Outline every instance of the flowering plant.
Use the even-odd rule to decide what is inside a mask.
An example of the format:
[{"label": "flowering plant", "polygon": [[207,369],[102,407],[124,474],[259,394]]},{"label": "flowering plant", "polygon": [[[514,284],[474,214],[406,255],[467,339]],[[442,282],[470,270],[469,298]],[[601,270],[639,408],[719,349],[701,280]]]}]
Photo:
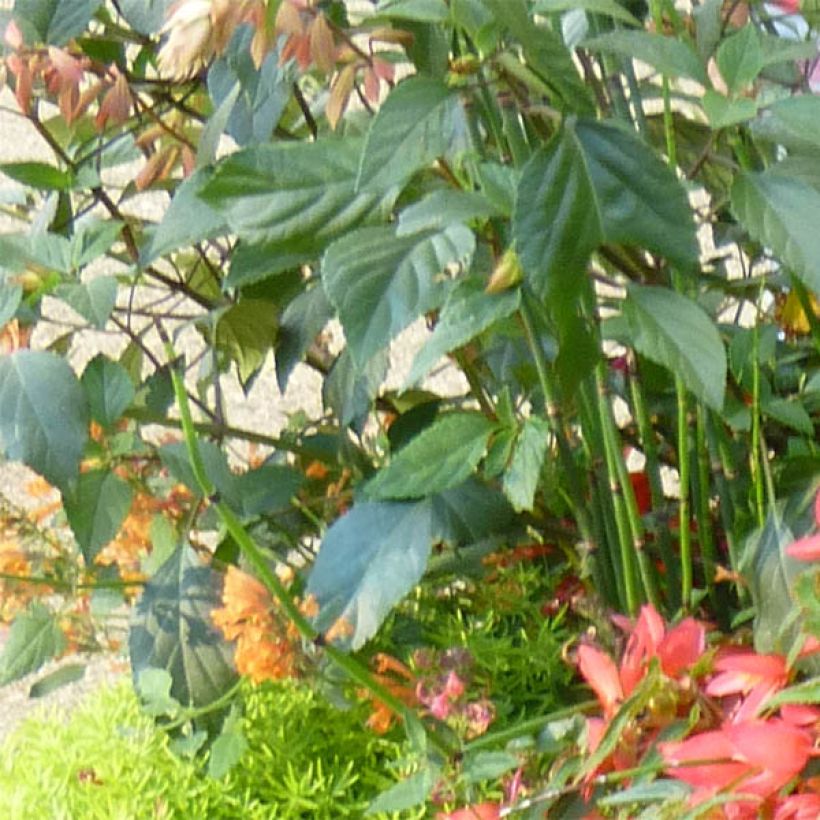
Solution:
[{"label": "flowering plant", "polygon": [[[341,701],[362,696],[374,706],[374,728],[405,727],[413,747],[405,780],[374,802],[374,811],[400,811],[433,800],[444,814],[471,802],[485,815],[571,799],[617,806],[605,787],[656,776],[681,800],[723,811],[808,811],[814,799],[808,765],[816,737],[808,714],[783,701],[797,675],[812,675],[820,615],[812,508],[820,474],[816,437],[820,398],[819,186],[816,3],[702,2],[685,7],[670,0],[240,0],[18,0],[1,18],[7,102],[41,148],[39,157],[4,163],[0,206],[11,222],[0,238],[0,447],[53,487],[47,521],[65,525],[58,556],[15,526],[0,553],[4,616],[16,616],[0,660],[2,682],[30,673],[66,649],[65,627],[129,607],[129,663],[145,706],[194,749],[209,743],[220,772],[242,752],[234,701],[237,677],[305,676]],[[431,614],[450,603],[507,613],[522,623],[503,638],[514,651],[566,628],[585,634],[565,647],[598,697],[595,716],[569,701],[556,723],[533,711],[539,692],[499,697],[459,654],[468,638],[436,642]],[[488,748],[529,737],[539,720],[541,752]],[[789,751],[775,761],[759,757],[767,737]],[[32,597],[21,582],[68,594]],[[717,758],[712,776],[695,761],[705,751]]]}]

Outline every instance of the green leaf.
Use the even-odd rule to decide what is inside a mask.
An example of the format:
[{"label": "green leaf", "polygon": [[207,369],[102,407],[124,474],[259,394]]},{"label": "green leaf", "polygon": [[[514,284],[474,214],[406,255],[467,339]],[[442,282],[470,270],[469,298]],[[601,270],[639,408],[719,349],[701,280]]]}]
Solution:
[{"label": "green leaf", "polygon": [[110,428],[118,421],[135,397],[135,388],[127,371],[120,363],[112,361],[103,354],[99,354],[86,365],[81,378],[81,383],[87,397],[91,418],[105,428]]},{"label": "green leaf", "polygon": [[434,331],[416,356],[406,382],[406,386],[419,383],[442,356],[470,341],[498,321],[512,314],[520,305],[520,290],[514,289],[498,294],[487,294],[479,282],[466,281],[463,285],[453,290],[444,305]]},{"label": "green leaf", "polygon": [[179,538],[173,524],[162,513],[153,517],[150,528],[151,552],[141,558],[140,563],[140,571],[147,576],[153,576],[156,572],[171,556],[179,546]]},{"label": "green leaf", "polygon": [[631,332],[631,343],[640,354],[670,370],[674,374],[679,374],[688,390],[711,407],[719,411],[723,405],[726,382],[727,360],[724,345],[714,324],[708,316],[695,302],[667,288],[630,285],[622,307]]},{"label": "green leaf", "polygon": [[721,74],[730,92],[739,93],[753,82],[764,67],[764,59],[756,26],[749,23],[740,30],[723,40],[716,53],[716,61]]},{"label": "green leaf", "polygon": [[241,84],[237,81],[206,122],[201,134],[198,146],[196,161],[196,167],[201,168],[213,162],[216,156],[218,146],[241,90]]},{"label": "green leaf", "polygon": [[704,93],[702,100],[702,106],[712,128],[719,129],[752,119],[757,114],[757,105],[754,100],[743,97],[732,99],[726,97],[710,89]]},{"label": "green leaf", "polygon": [[503,483],[504,492],[516,511],[532,510],[536,491],[540,480],[540,476],[549,440],[549,426],[545,419],[532,417],[525,421],[518,435],[510,464],[504,476]]},{"label": "green leaf", "polygon": [[97,555],[117,534],[130,508],[133,496],[133,490],[127,482],[108,470],[94,470],[80,475],[75,487],[72,491],[64,493],[63,501],[68,520],[87,566],[91,567]]},{"label": "green leaf", "polygon": [[476,783],[487,780],[495,780],[507,772],[521,766],[521,761],[518,756],[505,751],[480,751],[470,755],[466,756],[463,763],[462,774],[465,783]]},{"label": "green leaf", "polygon": [[362,144],[353,140],[345,141],[327,139],[314,142],[279,142],[275,144],[255,146],[232,155],[218,165],[201,194],[204,200],[223,215],[234,232],[250,243],[268,243],[281,251],[319,254],[332,239],[362,222],[380,220],[387,213],[398,191],[354,190]]},{"label": "green leaf", "polygon": [[141,670],[135,681],[135,688],[140,699],[143,711],[154,717],[164,716],[173,717],[179,712],[180,702],[171,696],[171,689],[173,685],[173,680],[168,670],[150,667]]},{"label": "green leaf", "polygon": [[277,305],[267,300],[244,299],[231,307],[220,316],[216,327],[215,344],[218,349],[226,352],[237,365],[240,382],[244,385],[261,369],[267,354],[274,347],[278,326]]},{"label": "green leaf", "polygon": [[54,295],[65,302],[83,318],[96,328],[102,330],[111,314],[116,303],[118,283],[114,276],[99,276],[85,283],[66,283],[58,286],[55,290]]},{"label": "green leaf", "polygon": [[[524,270],[536,293],[542,296],[561,294],[564,301],[577,290],[592,251],[604,242],[638,245],[665,256],[680,267],[691,268],[697,264],[698,254],[694,224],[685,191],[667,165],[635,135],[614,124],[572,119],[548,146],[537,151],[524,168],[518,189],[513,221],[513,233]],[[656,194],[660,190],[665,191],[662,199]]]},{"label": "green leaf", "polygon": [[157,33],[166,20],[168,11],[175,0],[120,0],[118,7],[122,15],[130,26],[139,33],[145,35],[151,35]]},{"label": "green leaf", "polygon": [[636,27],[641,27],[642,23],[622,5],[615,0],[536,0],[534,8],[535,13],[546,15],[580,9],[592,14],[600,14]]},{"label": "green leaf", "polygon": [[15,315],[22,300],[22,287],[18,284],[11,283],[7,281],[0,281],[0,327],[9,322]]},{"label": "green leaf", "polygon": [[248,743],[243,733],[238,711],[234,706],[225,720],[220,734],[209,749],[208,772],[211,777],[221,779],[238,763],[248,748]]},{"label": "green leaf", "polygon": [[34,602],[27,611],[17,616],[9,631],[0,660],[0,686],[3,686],[39,669],[44,663],[58,655],[65,649],[66,639],[59,627],[56,616],[40,603]]},{"label": "green leaf", "polygon": [[403,811],[424,803],[432,790],[439,776],[439,770],[429,766],[425,767],[381,793],[372,801],[365,813],[365,817],[377,813]]},{"label": "green leaf", "polygon": [[80,681],[85,675],[86,669],[86,665],[74,663],[63,666],[44,676],[30,687],[28,694],[30,699],[36,699],[50,694],[63,686]]},{"label": "green leaf", "polygon": [[449,20],[449,10],[444,0],[383,0],[374,11],[374,15],[419,22],[444,23]]},{"label": "green leaf", "polygon": [[455,546],[472,543],[506,529],[513,519],[512,510],[499,493],[471,479],[462,485],[416,502],[359,502],[327,530],[308,581],[307,594],[313,594],[319,605],[316,627],[324,632],[341,617],[352,629],[349,641],[355,651],[374,635],[392,607],[417,584],[424,572],[433,542],[444,542]]},{"label": "green leaf", "polygon": [[282,314],[275,354],[275,361],[277,380],[280,392],[284,393],[291,374],[296,365],[301,362],[306,352],[318,334],[333,316],[333,309],[321,284],[316,284],[295,297]]},{"label": "green leaf", "polygon": [[803,405],[798,401],[775,397],[761,401],[761,410],[764,415],[774,419],[784,425],[789,427],[806,436],[812,437],[814,433],[814,425],[811,417]]},{"label": "green leaf", "polygon": [[593,51],[598,51],[644,62],[654,67],[662,74],[672,77],[683,77],[694,80],[705,86],[710,85],[703,63],[693,49],[684,41],[658,34],[641,31],[628,31],[620,30],[607,33],[583,42],[583,47]]},{"label": "green leaf", "polygon": [[810,679],[791,686],[782,690],[774,695],[765,702],[765,706],[767,710],[772,710],[786,704],[810,704],[808,705],[820,704],[820,677],[814,677]]},{"label": "green leaf", "polygon": [[59,169],[46,163],[30,161],[32,162],[17,162],[0,164],[0,172],[16,181],[39,190],[52,190],[61,191],[70,189],[72,182],[72,176],[70,172]]},{"label": "green leaf", "polygon": [[425,570],[432,544],[431,510],[429,502],[406,503],[366,502],[357,504],[327,530],[308,581],[307,594],[314,596],[320,608],[316,624],[323,633],[341,618],[351,628],[350,643],[353,650],[357,650],[375,634],[392,607],[418,583]]},{"label": "green leaf", "polygon": [[229,274],[224,282],[224,287],[240,289],[288,271],[298,268],[311,259],[311,254],[300,251],[290,253],[281,249],[279,243],[252,244],[240,242],[236,247],[231,257]]},{"label": "green leaf", "polygon": [[402,499],[423,497],[460,485],[471,475],[486,452],[488,440],[494,428],[494,424],[482,415],[475,413],[452,413],[440,417],[393,456],[389,464],[367,483],[365,492],[368,497],[376,499]]},{"label": "green leaf", "polygon": [[236,681],[232,658],[232,647],[226,643],[213,624],[211,617],[212,608],[221,605],[221,579],[190,546],[185,545],[175,552],[146,585],[136,607],[129,636],[129,653],[135,684],[144,668],[165,669],[174,681],[169,694],[182,704],[200,707],[213,703],[228,691]]},{"label": "green leaf", "polygon": [[19,349],[11,355],[0,357],[0,447],[7,458],[22,461],[57,487],[63,489],[77,476],[79,464],[87,438],[88,408],[84,392],[71,368],[65,360],[52,353]]},{"label": "green leaf", "polygon": [[361,367],[357,367],[352,357],[350,348],[346,347],[340,354],[322,385],[322,398],[324,406],[330,409],[343,427],[350,426],[360,434],[363,430],[374,399],[386,377],[389,364],[388,350],[385,348],[379,351]]},{"label": "green leaf", "polygon": [[439,230],[456,223],[465,223],[477,219],[484,219],[502,215],[482,194],[467,191],[444,189],[434,192],[404,209],[400,214],[396,234],[402,236],[432,229]]},{"label": "green leaf", "polygon": [[751,125],[756,136],[778,143],[789,149],[816,154],[820,149],[820,97],[808,94],[801,94],[776,101],[761,112],[759,119]]},{"label": "green leaf", "polygon": [[322,279],[326,293],[338,311],[355,364],[361,367],[389,343],[391,339],[419,316],[441,304],[446,294],[446,287],[438,278],[449,265],[468,262],[474,250],[475,240],[471,231],[462,225],[451,225],[441,231],[429,231],[397,238],[392,227],[364,228],[347,235],[330,246],[322,261]]},{"label": "green leaf", "polygon": [[677,780],[662,778],[649,783],[640,783],[602,797],[597,801],[597,805],[608,807],[627,806],[632,804],[657,802],[670,800],[677,801],[683,801],[690,795],[692,790],[690,786]]},{"label": "green leaf", "polygon": [[759,173],[742,173],[737,176],[731,192],[732,211],[754,239],[770,248],[816,293],[820,293],[820,235],[814,216],[820,212],[820,192],[802,180],[772,171]]},{"label": "green leaf", "polygon": [[199,169],[179,185],[161,221],[153,231],[150,241],[141,253],[140,264],[144,266],[159,257],[186,246],[215,237],[227,231],[227,225],[224,216],[200,198],[199,194],[207,184],[211,174],[210,169]]},{"label": "green leaf", "polygon": [[14,18],[20,27],[27,43],[32,44],[39,42],[60,46],[84,32],[97,8],[100,4],[100,0],[16,0],[14,6]]},{"label": "green leaf", "polygon": [[393,185],[402,186],[416,171],[429,165],[438,158],[448,154],[461,126],[461,105],[458,95],[450,88],[438,80],[422,76],[413,76],[399,83],[387,98],[372,121],[363,148],[356,183],[356,190],[386,189]]},{"label": "green leaf", "polygon": [[71,246],[70,250],[72,270],[79,271],[87,264],[97,259],[109,251],[114,243],[119,239],[123,227],[122,223],[116,220],[102,220],[92,219],[83,221],[75,227],[75,231],[71,238]]},{"label": "green leaf", "polygon": [[241,512],[247,517],[280,512],[289,509],[291,500],[295,497],[303,483],[303,476],[299,471],[286,465],[267,464],[234,477],[235,494],[241,499]]}]

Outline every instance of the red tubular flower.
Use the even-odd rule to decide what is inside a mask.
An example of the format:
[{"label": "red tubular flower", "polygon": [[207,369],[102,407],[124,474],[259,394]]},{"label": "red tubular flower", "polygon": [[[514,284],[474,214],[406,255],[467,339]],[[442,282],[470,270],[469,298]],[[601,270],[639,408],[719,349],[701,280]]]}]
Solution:
[{"label": "red tubular flower", "polygon": [[732,695],[746,696],[732,717],[732,722],[739,723],[754,718],[769,698],[787,684],[789,675],[785,658],[776,654],[760,654],[745,651],[726,654],[716,660],[714,668],[718,674],[710,681],[706,688],[706,693],[714,697],[724,697]]},{"label": "red tubular flower", "polygon": [[497,820],[500,816],[501,805],[495,803],[487,802],[470,806],[447,813],[438,813],[435,820]]}]

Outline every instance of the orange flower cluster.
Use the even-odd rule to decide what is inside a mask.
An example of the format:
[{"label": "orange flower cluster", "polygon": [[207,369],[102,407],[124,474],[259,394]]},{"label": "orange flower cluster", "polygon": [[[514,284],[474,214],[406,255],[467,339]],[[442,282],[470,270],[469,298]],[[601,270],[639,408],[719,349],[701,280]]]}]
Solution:
[{"label": "orange flower cluster", "polygon": [[[300,653],[299,636],[294,626],[283,615],[268,591],[257,579],[231,565],[225,576],[222,598],[223,606],[212,611],[212,620],[228,641],[236,641],[235,661],[238,672],[249,677],[255,683],[297,676],[300,670]],[[315,603],[310,599],[301,605],[301,610],[308,616],[315,615]]]},{"label": "orange flower cluster", "polygon": [[[404,664],[397,659],[385,653],[379,653],[374,656],[373,661],[375,669],[374,678],[389,692],[395,697],[407,705],[413,707],[418,705],[416,694],[416,678],[412,671]],[[367,726],[378,734],[385,734],[391,727],[397,716],[389,706],[363,690],[359,693],[364,697],[370,697],[373,702],[373,711],[367,721]]]},{"label": "orange flower cluster", "polygon": [[[33,585],[7,578],[0,577],[0,621],[9,623],[20,610],[24,609],[37,590]],[[15,540],[2,540],[0,544],[0,575],[27,577],[31,575],[31,566],[26,555]]]},{"label": "orange flower cluster", "polygon": [[173,519],[177,519],[182,515],[186,503],[190,498],[190,492],[182,485],[174,485],[166,499],[160,499],[144,492],[136,492],[129,511],[117,535],[96,557],[95,563],[101,566],[116,565],[123,580],[128,581],[142,580],[143,576],[139,569],[141,558],[151,550],[151,540],[150,531],[153,518],[158,514],[163,514]]}]

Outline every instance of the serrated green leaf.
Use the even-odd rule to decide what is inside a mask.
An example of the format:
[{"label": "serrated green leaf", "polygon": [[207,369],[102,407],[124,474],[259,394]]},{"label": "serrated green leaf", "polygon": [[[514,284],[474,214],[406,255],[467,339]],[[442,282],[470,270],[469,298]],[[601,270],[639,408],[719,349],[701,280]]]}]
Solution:
[{"label": "serrated green leaf", "polygon": [[435,330],[416,356],[406,381],[406,386],[416,384],[423,379],[442,356],[467,343],[499,320],[512,314],[520,305],[520,291],[515,289],[499,294],[487,294],[481,285],[473,282],[466,282],[451,293],[443,307]]},{"label": "serrated green leaf", "polygon": [[147,583],[136,606],[129,635],[129,654],[135,685],[144,668],[165,669],[173,679],[170,695],[183,705],[204,706],[216,701],[234,685],[236,677],[232,659],[232,648],[215,628],[211,616],[211,610],[221,604],[221,579],[190,546],[185,545],[178,550]]},{"label": "serrated green leaf", "polygon": [[440,417],[403,447],[377,475],[367,483],[365,491],[368,497],[376,499],[403,499],[424,497],[460,485],[471,475],[486,452],[487,443],[495,425],[484,416],[476,413],[452,413]]},{"label": "serrated green leaf", "polygon": [[446,189],[436,191],[406,208],[400,213],[396,232],[399,237],[432,229],[439,230],[456,223],[466,223],[472,220],[488,218],[501,215],[499,210],[492,205],[483,195],[467,191]]},{"label": "serrated green leaf", "polygon": [[480,751],[465,757],[462,769],[462,775],[465,783],[476,783],[487,780],[495,780],[507,772],[521,765],[521,761],[518,756],[505,751]]},{"label": "serrated green leaf", "polygon": [[623,307],[623,313],[629,324],[632,344],[640,354],[681,376],[686,387],[697,397],[719,412],[723,405],[727,372],[727,359],[724,345],[714,324],[705,312],[695,302],[667,288],[629,285]]},{"label": "serrated green leaf", "polygon": [[161,221],[152,232],[150,241],[141,253],[140,262],[144,266],[156,259],[180,248],[212,238],[226,232],[228,227],[224,216],[198,196],[210,178],[212,172],[208,169],[199,169],[179,185]]},{"label": "serrated green leaf", "polygon": [[240,381],[243,385],[261,368],[269,351],[274,347],[278,326],[277,305],[267,300],[243,299],[231,307],[220,316],[216,327],[215,344],[218,349],[226,352],[236,364]]},{"label": "serrated green leaf", "polygon": [[280,274],[300,267],[311,259],[311,254],[300,251],[290,253],[282,250],[277,242],[258,245],[241,242],[236,247],[231,257],[229,274],[224,282],[224,287],[240,289]]},{"label": "serrated green leaf", "polygon": [[112,361],[102,354],[98,354],[86,366],[81,377],[81,383],[87,398],[91,418],[105,428],[113,426],[121,417],[123,413],[133,400],[135,395],[135,388],[127,371],[120,363]]},{"label": "serrated green leaf", "polygon": [[389,360],[387,348],[380,350],[361,367],[356,366],[349,347],[344,349],[337,359],[322,386],[322,397],[323,405],[331,410],[342,426],[349,426],[358,432],[362,432],[375,397],[387,374]]},{"label": "serrated green leaf", "polygon": [[174,0],[120,0],[118,7],[126,22],[139,33],[145,35],[151,35],[157,33],[167,19],[168,11]]},{"label": "serrated green leaf", "polygon": [[516,511],[532,509],[549,440],[549,426],[545,419],[532,417],[525,421],[517,437],[510,464],[504,475],[503,482],[504,493]]},{"label": "serrated green leaf", "polygon": [[74,663],[63,666],[46,675],[32,685],[29,690],[28,696],[32,699],[36,699],[47,695],[66,685],[79,681],[85,676],[86,665]]},{"label": "serrated green leaf", "polygon": [[78,473],[79,463],[87,439],[88,407],[84,392],[67,362],[54,354],[40,351],[18,350],[10,355],[0,357],[0,447],[7,458],[22,461],[57,487],[65,489]]},{"label": "serrated green leaf", "polygon": [[419,22],[444,23],[449,20],[449,10],[444,0],[383,0],[373,12],[375,15]]},{"label": "serrated green leaf", "polygon": [[766,709],[774,709],[786,704],[820,704],[820,677],[814,677],[810,679],[791,686],[778,692],[765,702]]},{"label": "serrated green leaf", "polygon": [[710,89],[705,92],[701,102],[704,111],[712,128],[719,129],[752,119],[757,114],[757,105],[755,101],[744,97],[731,99]]},{"label": "serrated green leaf", "polygon": [[42,42],[52,45],[62,46],[72,38],[82,34],[85,30],[101,0],[16,0],[14,6],[14,18],[19,26],[28,44]]},{"label": "serrated green leaf", "polygon": [[307,594],[313,596],[320,607],[316,623],[318,629],[325,631],[341,618],[351,628],[350,646],[355,651],[374,635],[389,612],[420,580],[425,570],[432,543],[431,508],[429,502],[367,502],[357,504],[327,530],[308,581]]},{"label": "serrated green leaf", "polygon": [[812,437],[814,433],[814,425],[811,417],[803,405],[799,401],[776,397],[761,401],[761,410],[764,415],[774,419],[784,425],[806,436]]},{"label": "serrated green leaf", "polygon": [[237,81],[208,119],[202,131],[197,150],[196,167],[201,168],[213,162],[216,157],[219,142],[224,132],[233,109],[241,91],[241,84]]},{"label": "serrated green leaf", "polygon": [[391,339],[419,316],[441,304],[446,294],[446,285],[438,279],[448,266],[468,262],[474,250],[475,239],[471,231],[462,225],[451,225],[441,231],[428,231],[398,238],[392,227],[364,228],[347,235],[330,246],[322,261],[322,280],[327,295],[338,311],[348,344],[356,364],[361,367],[379,351],[386,348]]},{"label": "serrated green leaf", "polygon": [[731,192],[732,211],[754,239],[769,247],[816,293],[820,293],[820,233],[817,229],[815,215],[820,212],[820,192],[802,180],[767,170],[761,173],[742,173],[737,176]]},{"label": "serrated green leaf", "polygon": [[84,283],[68,283],[60,285],[55,289],[54,295],[65,302],[81,316],[97,329],[103,329],[115,306],[118,286],[116,278],[112,276],[100,276]]},{"label": "serrated green leaf", "polygon": [[355,141],[320,140],[314,143],[288,142],[255,146],[232,155],[217,166],[210,181],[204,187],[200,195],[206,202],[224,216],[233,231],[250,243],[266,243],[288,253],[304,252],[318,255],[329,242],[341,233],[360,223],[379,220],[386,214],[397,193],[395,187],[389,191],[373,189],[354,191],[362,144]]},{"label": "serrated green leaf", "polygon": [[820,97],[808,94],[801,94],[776,101],[761,112],[759,118],[752,125],[753,132],[759,137],[781,144],[787,148],[799,151],[815,153],[820,151]]},{"label": "serrated green leaf", "polygon": [[756,26],[748,22],[743,28],[723,40],[717,50],[716,61],[721,74],[730,92],[738,93],[752,83],[764,67],[765,63]]},{"label": "serrated green leaf", "polygon": [[[642,246],[666,257],[681,267],[690,268],[697,264],[698,250],[691,210],[684,190],[668,166],[635,135],[614,124],[571,119],[562,131],[545,147],[536,152],[524,168],[518,188],[513,221],[513,234],[526,276],[538,295],[560,294],[565,303],[577,288],[593,249],[605,242]],[[658,190],[664,190],[664,198],[657,197]]]},{"label": "serrated green leaf", "polygon": [[4,325],[12,319],[21,303],[22,299],[22,288],[19,284],[11,283],[7,281],[0,281],[0,327]]},{"label": "serrated green leaf", "polygon": [[96,470],[82,473],[73,489],[64,493],[63,501],[68,520],[87,566],[91,567],[97,555],[117,534],[130,508],[133,496],[133,490],[127,482],[108,470]]},{"label": "serrated green leaf", "polygon": [[440,80],[422,76],[415,76],[404,80],[391,92],[372,121],[363,147],[356,183],[357,191],[377,189],[385,190],[391,186],[401,186],[418,170],[429,165],[439,157],[447,155],[460,128],[461,103],[457,94]]},{"label": "serrated green leaf", "polygon": [[372,637],[394,605],[415,586],[423,575],[433,542],[444,542],[457,546],[476,542],[509,527],[513,512],[500,493],[471,480],[462,485],[416,502],[359,502],[328,529],[308,581],[307,594],[313,594],[320,606],[316,626],[324,632],[340,618],[350,626],[349,645],[355,651]]},{"label": "serrated green leaf", "polygon": [[39,669],[44,663],[61,653],[66,645],[66,639],[58,624],[56,616],[40,603],[36,602],[31,605],[28,610],[17,616],[9,631],[0,659],[0,686],[3,686]]},{"label": "serrated green leaf", "polygon": [[291,374],[296,365],[301,362],[306,352],[318,334],[333,316],[333,309],[321,284],[317,284],[299,294],[288,305],[282,314],[275,354],[275,361],[277,380],[280,391],[284,393]]},{"label": "serrated green leaf", "polygon": [[709,83],[704,65],[694,50],[684,41],[658,34],[641,31],[621,31],[612,31],[585,41],[581,44],[587,49],[638,60],[648,64],[669,77],[683,77],[694,80],[707,87]]},{"label": "serrated green leaf", "polygon": [[533,8],[536,13],[545,15],[578,9],[582,9],[589,13],[603,15],[640,28],[643,24],[622,5],[615,0],[537,0]]}]

